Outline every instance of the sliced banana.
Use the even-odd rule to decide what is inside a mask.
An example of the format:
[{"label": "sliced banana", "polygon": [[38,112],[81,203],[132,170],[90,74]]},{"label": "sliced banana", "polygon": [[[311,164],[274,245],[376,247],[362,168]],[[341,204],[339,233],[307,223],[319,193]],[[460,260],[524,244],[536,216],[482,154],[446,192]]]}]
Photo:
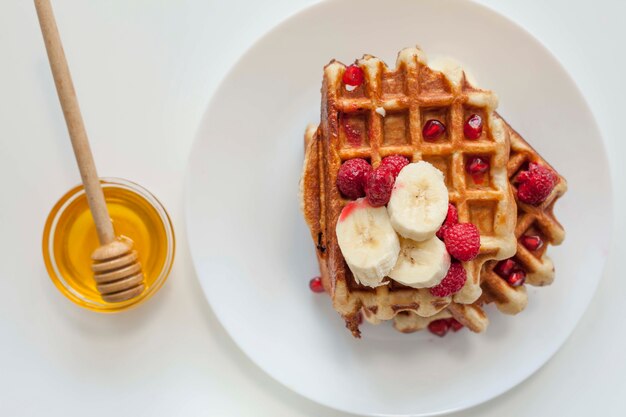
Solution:
[{"label": "sliced banana", "polygon": [[336,232],[339,246],[345,260],[357,281],[364,285],[374,287],[382,285],[382,281],[388,274],[397,262],[400,246],[399,239],[391,224],[386,207],[372,207],[364,197],[346,205],[341,213],[336,226]]},{"label": "sliced banana", "polygon": [[388,205],[389,216],[394,229],[403,237],[417,241],[424,241],[434,236],[446,217],[448,205],[448,191],[444,181],[443,173],[428,162],[422,161],[406,165],[400,172],[396,180]]},{"label": "sliced banana", "polygon": [[428,288],[439,284],[445,276],[450,266],[451,259],[443,242],[435,236],[425,241],[417,242],[409,239],[401,238],[400,252],[397,263],[389,274],[389,277],[402,284],[415,288]]}]

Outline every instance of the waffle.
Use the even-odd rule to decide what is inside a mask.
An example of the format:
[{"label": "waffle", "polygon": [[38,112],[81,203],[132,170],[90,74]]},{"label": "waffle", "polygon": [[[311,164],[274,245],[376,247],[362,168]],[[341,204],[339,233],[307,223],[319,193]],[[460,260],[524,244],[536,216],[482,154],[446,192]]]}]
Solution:
[{"label": "waffle", "polygon": [[[503,120],[511,138],[511,151],[507,168],[511,186],[516,187],[515,178],[520,170],[524,169],[529,162],[534,162],[551,168],[557,175],[558,181],[552,193],[542,205],[534,207],[516,200],[518,207],[517,215],[518,219],[515,234],[518,239],[525,234],[537,235],[545,242],[542,247],[532,252],[518,242],[517,252],[513,259],[527,271],[527,284],[538,286],[549,285],[554,278],[554,267],[547,253],[548,245],[558,245],[563,241],[565,234],[563,228],[554,215],[554,206],[559,197],[567,190],[567,184],[564,178],[546,161],[514,130]],[[474,305],[466,306],[452,304],[446,309],[430,317],[423,317],[408,311],[398,313],[394,318],[394,327],[401,332],[408,333],[424,329],[431,321],[444,318],[454,317],[474,331],[481,331],[487,326],[488,321],[481,307],[485,303],[494,302],[501,311],[508,314],[515,314],[523,310],[527,303],[525,287],[511,287],[494,271],[497,261],[490,261],[485,264],[481,274],[483,294]],[[305,134],[305,174],[303,184],[308,182],[310,190],[319,189],[319,150],[316,126],[309,126]],[[313,238],[321,239],[319,228],[319,205],[311,204],[302,208],[310,210],[306,213],[307,221],[312,228]],[[369,322],[375,324],[381,322],[364,308],[364,317]],[[328,272],[321,275],[326,280],[325,287],[328,288]]]},{"label": "waffle", "polygon": [[[432,317],[447,309],[456,317],[454,311],[471,309],[482,293],[480,274],[484,262],[508,258],[515,253],[515,201],[507,179],[507,162],[509,158],[509,136],[505,124],[494,113],[497,101],[494,94],[471,85],[461,70],[436,71],[427,66],[423,53],[414,47],[399,52],[396,69],[390,70],[380,59],[367,55],[357,62],[365,73],[365,82],[351,92],[347,90],[341,80],[346,66],[334,60],[325,67],[322,91],[322,121],[317,131],[313,126],[307,129],[305,161],[301,184],[302,208],[316,246],[324,288],[330,293],[334,307],[345,319],[347,327],[358,337],[359,310],[363,309],[367,318],[373,321],[390,320],[402,313],[400,317],[413,313],[420,317]],[[457,207],[460,222],[471,222],[477,226],[481,235],[481,247],[478,257],[464,264],[468,278],[463,288],[452,297],[433,297],[428,289],[413,289],[387,279],[388,285],[372,288],[358,284],[347,266],[337,243],[335,227],[341,209],[349,200],[344,199],[335,186],[337,173],[342,162],[354,158],[366,158],[376,169],[383,157],[397,154],[406,156],[413,162],[424,160],[432,164],[444,173],[449,199]],[[465,172],[467,158],[478,155],[491,160],[488,180],[480,185],[473,182]],[[444,139],[433,143],[422,140],[422,125],[432,117],[446,122],[447,130]],[[471,142],[463,138],[463,122],[473,113],[481,115],[486,129],[480,139]]]},{"label": "waffle", "polygon": [[[548,245],[560,245],[565,237],[565,231],[554,215],[554,206],[557,201],[567,190],[567,181],[525,141],[499,114],[495,115],[503,121],[510,135],[511,150],[507,169],[510,183],[515,192],[517,207],[517,219],[515,235],[518,240],[516,254],[513,258],[526,272],[526,283],[535,286],[549,285],[554,280],[554,266],[547,254]],[[487,327],[488,321],[481,307],[482,305],[493,302],[501,312],[508,314],[517,314],[525,308],[528,300],[525,285],[518,287],[512,287],[495,271],[497,260],[485,263],[481,274],[483,294],[479,300],[471,306],[450,305],[447,310],[451,314],[431,317],[427,320],[413,313],[408,313],[396,316],[394,320],[394,327],[400,331],[408,333],[424,329],[431,320],[453,316],[474,331],[480,331]],[[557,176],[557,184],[544,203],[538,206],[529,205],[517,200],[516,178],[520,171],[524,171],[531,161],[550,168]],[[532,235],[539,236],[543,242],[543,246],[534,251],[528,250],[519,240],[523,235]]]},{"label": "waffle", "polygon": [[[535,286],[549,285],[554,280],[554,265],[546,252],[549,245],[559,245],[565,237],[565,231],[554,215],[554,205],[567,189],[567,181],[526,142],[522,137],[507,124],[507,127],[511,133],[511,153],[507,168],[510,183],[515,195],[518,211],[515,234],[518,241],[516,253],[513,258],[526,272],[526,283]],[[548,198],[539,206],[534,206],[524,203],[517,198],[516,178],[519,173],[527,168],[530,162],[549,167],[557,176],[557,183]],[[498,287],[502,285],[503,279],[495,272],[496,262],[490,262],[485,265],[483,276],[485,296],[493,300],[501,311],[510,314],[516,314],[526,306],[524,286],[514,288],[521,295],[517,295],[521,302],[515,302],[501,297]],[[519,240],[524,235],[539,236],[544,243],[541,247],[534,251],[527,249]]]}]

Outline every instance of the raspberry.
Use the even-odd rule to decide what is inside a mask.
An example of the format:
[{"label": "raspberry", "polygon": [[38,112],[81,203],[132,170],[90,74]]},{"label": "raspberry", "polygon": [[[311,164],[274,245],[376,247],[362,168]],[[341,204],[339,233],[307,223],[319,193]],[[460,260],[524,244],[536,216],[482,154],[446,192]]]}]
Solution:
[{"label": "raspberry", "polygon": [[430,288],[430,293],[436,297],[445,297],[456,293],[461,290],[466,281],[467,277],[466,272],[462,265],[458,262],[452,262],[446,275],[438,285]]},{"label": "raspberry", "polygon": [[393,187],[395,180],[394,175],[388,167],[380,166],[379,168],[371,172],[368,176],[365,189],[366,196],[371,206],[376,207],[380,207],[385,205],[388,203]]},{"label": "raspberry", "polygon": [[358,158],[347,160],[342,164],[338,172],[336,184],[343,195],[352,199],[356,199],[365,196],[365,185],[369,174],[372,170],[371,165],[366,160]]},{"label": "raspberry", "polygon": [[309,282],[309,288],[315,293],[321,293],[325,291],[320,277],[314,277],[316,278],[312,278]]},{"label": "raspberry", "polygon": [[533,251],[540,249],[543,245],[543,241],[540,236],[534,235],[525,235],[520,238],[521,243],[528,249],[528,250]]},{"label": "raspberry", "polygon": [[409,165],[409,159],[401,155],[392,155],[382,159],[381,166],[384,166],[390,170],[394,176],[395,179],[404,166]]},{"label": "raspberry", "polygon": [[445,239],[443,237],[448,227],[444,222],[437,232],[436,231],[436,236],[441,240]]},{"label": "raspberry", "polygon": [[430,332],[440,337],[441,337],[445,336],[448,331],[450,327],[450,325],[447,319],[438,319],[440,320],[435,320],[430,323],[429,322],[428,328]]},{"label": "raspberry", "polygon": [[444,134],[446,130],[445,125],[438,120],[434,119],[429,119],[425,124],[423,128],[422,134],[424,139],[428,141],[435,141]]},{"label": "raspberry", "polygon": [[364,74],[362,69],[354,64],[347,67],[343,75],[343,83],[352,86],[358,86],[362,84],[364,80]]},{"label": "raspberry", "polygon": [[450,327],[454,332],[456,332],[463,328],[465,326],[459,322],[455,319],[453,318],[449,318],[451,319],[448,319]]},{"label": "raspberry", "polygon": [[481,116],[476,114],[472,114],[467,120],[464,125],[464,134],[467,139],[475,140],[479,138],[482,134],[483,128],[483,124]]},{"label": "raspberry", "polygon": [[458,214],[457,210],[455,206],[449,203],[446,218],[440,228],[436,233],[436,236],[443,241],[445,230],[450,226],[458,223]]},{"label": "raspberry", "polygon": [[460,261],[468,261],[475,258],[478,255],[480,247],[480,234],[478,228],[471,223],[461,223],[449,226],[444,233],[444,240],[446,248],[450,255]]},{"label": "raspberry", "polygon": [[538,205],[545,201],[555,187],[557,181],[557,177],[554,172],[547,168],[534,163],[530,163],[528,171],[524,171],[519,174],[517,178],[518,186],[518,196],[519,200],[525,203],[533,205]]}]

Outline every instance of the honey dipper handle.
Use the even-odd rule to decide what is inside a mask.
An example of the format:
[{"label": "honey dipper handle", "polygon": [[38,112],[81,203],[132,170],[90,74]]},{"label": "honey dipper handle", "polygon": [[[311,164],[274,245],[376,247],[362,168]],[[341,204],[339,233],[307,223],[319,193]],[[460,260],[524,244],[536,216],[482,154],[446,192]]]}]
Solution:
[{"label": "honey dipper handle", "polygon": [[90,209],[97,229],[99,240],[102,245],[112,242],[115,238],[114,232],[95,165],[73,84],[51,5],[50,0],[34,0],[48,56],[49,61],[56,87],[76,159],[86,193]]}]

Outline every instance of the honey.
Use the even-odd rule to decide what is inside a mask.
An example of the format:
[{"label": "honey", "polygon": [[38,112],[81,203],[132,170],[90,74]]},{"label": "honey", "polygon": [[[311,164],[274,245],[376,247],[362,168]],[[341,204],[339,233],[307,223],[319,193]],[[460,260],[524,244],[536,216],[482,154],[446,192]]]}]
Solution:
[{"label": "honey", "polygon": [[106,303],[100,296],[93,278],[91,253],[100,246],[95,226],[81,185],[71,190],[55,205],[49,216],[44,230],[43,251],[46,268],[56,286],[70,299],[83,307],[102,312],[112,312],[124,310],[145,300],[161,287],[170,271],[174,255],[174,235],[169,217],[157,199],[138,185],[119,179],[102,180],[102,185],[109,212],[116,234],[132,239],[144,272],[144,282],[146,289],[143,294],[136,298],[122,303]]}]

